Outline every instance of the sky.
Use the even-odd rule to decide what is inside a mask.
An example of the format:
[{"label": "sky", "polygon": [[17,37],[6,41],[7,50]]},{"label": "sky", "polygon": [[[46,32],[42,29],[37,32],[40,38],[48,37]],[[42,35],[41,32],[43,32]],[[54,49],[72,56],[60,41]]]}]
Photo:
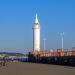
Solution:
[{"label": "sky", "polygon": [[33,28],[36,13],[37,13],[39,22],[40,23],[41,31],[41,50],[43,50],[43,38],[46,38],[45,45],[46,43],[46,50],[50,50],[52,49],[57,50],[55,49],[61,48],[61,38],[60,33],[63,32],[64,32],[64,49],[70,49],[75,46],[75,0],[0,0],[0,51],[16,52],[20,52],[31,51],[33,48],[33,33],[32,26]]}]

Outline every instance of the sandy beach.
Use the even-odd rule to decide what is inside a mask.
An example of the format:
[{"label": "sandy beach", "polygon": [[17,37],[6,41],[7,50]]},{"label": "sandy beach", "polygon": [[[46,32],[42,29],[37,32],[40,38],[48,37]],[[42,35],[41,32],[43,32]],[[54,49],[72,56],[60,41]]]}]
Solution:
[{"label": "sandy beach", "polygon": [[20,62],[14,62],[12,63],[8,63],[7,66],[1,66],[0,69],[0,75],[75,75],[75,67],[62,66],[56,65],[52,65],[48,64],[50,65],[46,64],[40,64],[34,63]]}]

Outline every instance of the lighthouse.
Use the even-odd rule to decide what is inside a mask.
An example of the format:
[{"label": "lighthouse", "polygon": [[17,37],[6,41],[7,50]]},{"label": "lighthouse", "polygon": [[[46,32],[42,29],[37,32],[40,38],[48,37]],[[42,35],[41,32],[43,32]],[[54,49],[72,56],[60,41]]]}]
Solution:
[{"label": "lighthouse", "polygon": [[33,29],[33,51],[40,51],[40,27],[37,15],[36,13],[34,24]]}]

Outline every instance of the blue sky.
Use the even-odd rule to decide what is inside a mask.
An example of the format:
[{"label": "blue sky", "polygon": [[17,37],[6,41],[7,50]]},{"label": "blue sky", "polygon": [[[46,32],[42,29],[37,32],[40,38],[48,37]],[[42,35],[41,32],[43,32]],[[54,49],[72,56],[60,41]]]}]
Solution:
[{"label": "blue sky", "polygon": [[33,44],[33,33],[32,28],[34,23],[35,15],[37,12],[41,28],[41,49],[43,49],[43,38],[46,38],[46,48],[47,50],[61,48],[61,42],[60,33],[63,32],[64,32],[64,49],[69,49],[73,47],[74,45],[75,47],[75,1],[73,0],[0,0],[0,51],[5,51],[20,52],[24,52],[26,50],[32,50]]}]

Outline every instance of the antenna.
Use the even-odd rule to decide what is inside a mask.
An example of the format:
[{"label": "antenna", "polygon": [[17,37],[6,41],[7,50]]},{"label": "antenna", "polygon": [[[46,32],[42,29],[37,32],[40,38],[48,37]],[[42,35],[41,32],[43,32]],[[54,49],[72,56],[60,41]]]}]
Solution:
[{"label": "antenna", "polygon": [[61,40],[62,45],[61,43],[62,47],[62,52],[64,47],[62,46],[64,46],[63,43],[64,32],[62,32],[61,34],[60,32]]}]

